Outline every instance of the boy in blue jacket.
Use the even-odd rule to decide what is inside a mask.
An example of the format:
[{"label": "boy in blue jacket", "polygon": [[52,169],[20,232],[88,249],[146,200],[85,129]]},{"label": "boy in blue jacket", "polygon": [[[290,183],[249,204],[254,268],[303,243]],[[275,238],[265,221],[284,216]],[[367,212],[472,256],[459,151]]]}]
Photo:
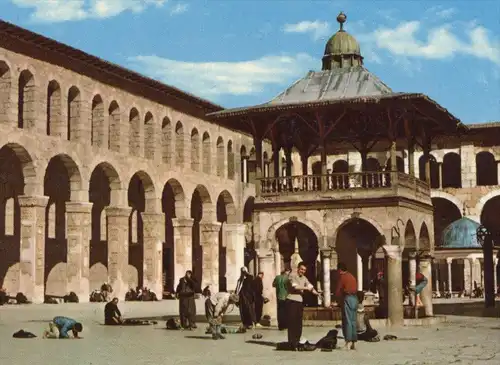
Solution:
[{"label": "boy in blue jacket", "polygon": [[49,323],[49,329],[44,332],[43,338],[53,338],[66,339],[70,338],[68,333],[71,329],[73,336],[73,338],[77,339],[79,338],[78,333],[82,332],[83,328],[82,324],[70,318],[61,316],[55,316],[53,321]]}]

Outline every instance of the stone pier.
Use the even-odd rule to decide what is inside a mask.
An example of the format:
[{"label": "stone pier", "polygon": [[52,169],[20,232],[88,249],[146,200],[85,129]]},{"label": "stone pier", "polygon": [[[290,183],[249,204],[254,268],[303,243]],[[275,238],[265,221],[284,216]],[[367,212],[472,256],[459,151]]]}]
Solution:
[{"label": "stone pier", "polygon": [[419,269],[422,274],[428,279],[428,283],[421,293],[420,297],[425,309],[425,316],[433,316],[432,289],[432,284],[433,280],[432,275],[432,257],[421,257],[419,264]]},{"label": "stone pier", "polygon": [[163,294],[162,275],[162,261],[163,243],[161,238],[164,237],[165,228],[164,225],[164,214],[148,213],[142,213],[144,237],[144,248],[143,271],[143,285],[148,288],[156,294],[157,298],[162,298]]},{"label": "stone pier", "polygon": [[244,251],[246,243],[245,240],[245,224],[223,224],[223,241],[226,248],[226,285],[228,291],[235,289],[240,274],[240,270],[244,265]]},{"label": "stone pier", "polygon": [[202,268],[202,282],[201,289],[209,285],[210,285],[212,292],[218,292],[219,288],[219,232],[221,228],[221,223],[217,222],[206,223],[202,222],[200,225],[200,243],[203,249]]},{"label": "stone pier", "polygon": [[174,253],[175,257],[174,272],[174,285],[176,286],[187,270],[192,270],[192,229],[194,220],[190,218],[174,218],[172,221],[174,241]]},{"label": "stone pier", "polygon": [[402,251],[400,245],[385,245],[383,248],[386,254],[387,266],[387,291],[388,313],[388,319],[391,326],[402,326],[404,322],[404,315],[402,301],[403,303],[402,282]]},{"label": "stone pier", "polygon": [[264,249],[259,249],[258,252],[259,271],[261,271],[264,273],[263,284],[263,296],[269,300],[268,303],[264,304],[263,312],[263,316],[266,315],[270,316],[271,320],[271,325],[277,325],[277,300],[275,290],[272,286],[273,281],[276,274],[274,268],[274,256],[273,251]]}]

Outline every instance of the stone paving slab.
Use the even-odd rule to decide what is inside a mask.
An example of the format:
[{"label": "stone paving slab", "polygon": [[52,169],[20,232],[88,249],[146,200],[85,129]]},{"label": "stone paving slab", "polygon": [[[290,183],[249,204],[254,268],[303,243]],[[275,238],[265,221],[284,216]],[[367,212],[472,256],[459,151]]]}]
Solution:
[{"label": "stone paving slab", "polygon": [[[357,351],[343,351],[303,353],[278,352],[272,347],[261,344],[246,343],[251,340],[252,333],[227,335],[227,340],[215,341],[204,335],[204,327],[194,331],[167,331],[162,323],[156,326],[134,327],[108,327],[101,325],[103,304],[85,304],[37,305],[0,307],[0,363],[20,365],[37,364],[66,365],[70,363],[77,365],[98,365],[119,364],[123,365],[192,364],[224,365],[228,364],[249,365],[278,363],[283,364],[367,364],[402,365],[445,364],[500,364],[500,320],[465,317],[447,317],[449,322],[429,327],[406,327],[395,330],[380,328],[381,335],[390,333],[400,337],[415,337],[419,340],[383,341],[379,343],[360,343]],[[11,334],[22,328],[40,336],[45,326],[44,320],[50,320],[56,313],[81,319],[84,323],[84,338],[80,340],[13,339]],[[168,312],[170,307],[175,308],[174,304],[162,303],[122,303],[127,315],[143,316]],[[287,333],[269,329],[258,331],[264,335],[262,341],[275,342],[285,340]],[[324,335],[329,328],[308,328],[304,328],[304,336],[313,343]]]}]

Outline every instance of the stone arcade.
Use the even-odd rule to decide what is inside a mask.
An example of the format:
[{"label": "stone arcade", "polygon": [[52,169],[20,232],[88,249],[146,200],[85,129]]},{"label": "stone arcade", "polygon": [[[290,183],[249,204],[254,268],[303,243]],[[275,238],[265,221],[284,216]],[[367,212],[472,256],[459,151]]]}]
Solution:
[{"label": "stone arcade", "polygon": [[[294,254],[307,262],[311,279],[325,290],[325,305],[330,305],[331,271],[341,259],[358,278],[360,289],[369,289],[372,272],[385,266],[390,288],[388,306],[391,323],[403,321],[401,281],[414,278],[417,250],[421,253],[420,269],[432,279],[431,261],[444,228],[462,217],[463,205],[468,219],[499,225],[499,197],[500,123],[463,127],[451,114],[423,94],[396,93],[365,68],[357,41],[342,28],[346,17],[340,16],[341,29],[327,43],[321,72],[311,72],[269,103],[249,108],[226,110],[219,106],[8,23],[0,21],[0,173],[1,178],[0,283],[12,296],[21,290],[34,302],[42,302],[45,295],[61,296],[75,290],[81,301],[107,280],[120,298],[135,285],[148,286],[161,298],[162,291],[171,291],[184,271],[191,268],[202,285],[212,284],[216,290],[234,290],[239,268],[246,263],[265,272],[265,294],[272,299],[274,295],[270,282],[275,274],[291,262]],[[453,275],[453,283],[464,286],[463,265],[457,267],[454,260],[450,271],[434,264],[434,290],[439,290]],[[432,314],[430,284],[424,294],[427,314]],[[273,300],[264,309],[275,319]],[[452,247],[445,258],[455,259],[457,250]]]}]

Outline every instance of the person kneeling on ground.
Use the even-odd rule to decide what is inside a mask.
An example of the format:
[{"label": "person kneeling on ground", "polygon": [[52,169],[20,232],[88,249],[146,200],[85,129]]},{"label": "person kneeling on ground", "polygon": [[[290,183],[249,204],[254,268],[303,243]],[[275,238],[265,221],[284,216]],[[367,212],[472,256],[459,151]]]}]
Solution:
[{"label": "person kneeling on ground", "polygon": [[203,290],[203,296],[206,297],[205,304],[205,313],[211,329],[212,337],[215,340],[222,339],[226,338],[221,333],[222,322],[222,318],[228,308],[230,304],[236,304],[240,301],[238,295],[223,292],[212,294],[211,293],[208,286]]},{"label": "person kneeling on ground", "polygon": [[73,319],[67,317],[59,316],[55,316],[53,321],[49,323],[49,329],[44,332],[43,338],[52,338],[66,339],[70,338],[68,332],[71,330],[74,338],[76,339],[80,338],[77,334],[83,331],[83,327],[81,323],[77,322]]},{"label": "person kneeling on ground", "polygon": [[367,314],[364,307],[363,302],[365,296],[363,291],[358,291],[357,294],[358,299],[357,320],[357,336],[358,340],[363,341],[372,342],[376,342],[380,341],[377,331],[372,328]]},{"label": "person kneeling on ground", "polygon": [[123,324],[123,321],[121,313],[118,307],[118,302],[120,301],[116,297],[111,301],[106,304],[104,309],[105,325],[118,325]]}]

